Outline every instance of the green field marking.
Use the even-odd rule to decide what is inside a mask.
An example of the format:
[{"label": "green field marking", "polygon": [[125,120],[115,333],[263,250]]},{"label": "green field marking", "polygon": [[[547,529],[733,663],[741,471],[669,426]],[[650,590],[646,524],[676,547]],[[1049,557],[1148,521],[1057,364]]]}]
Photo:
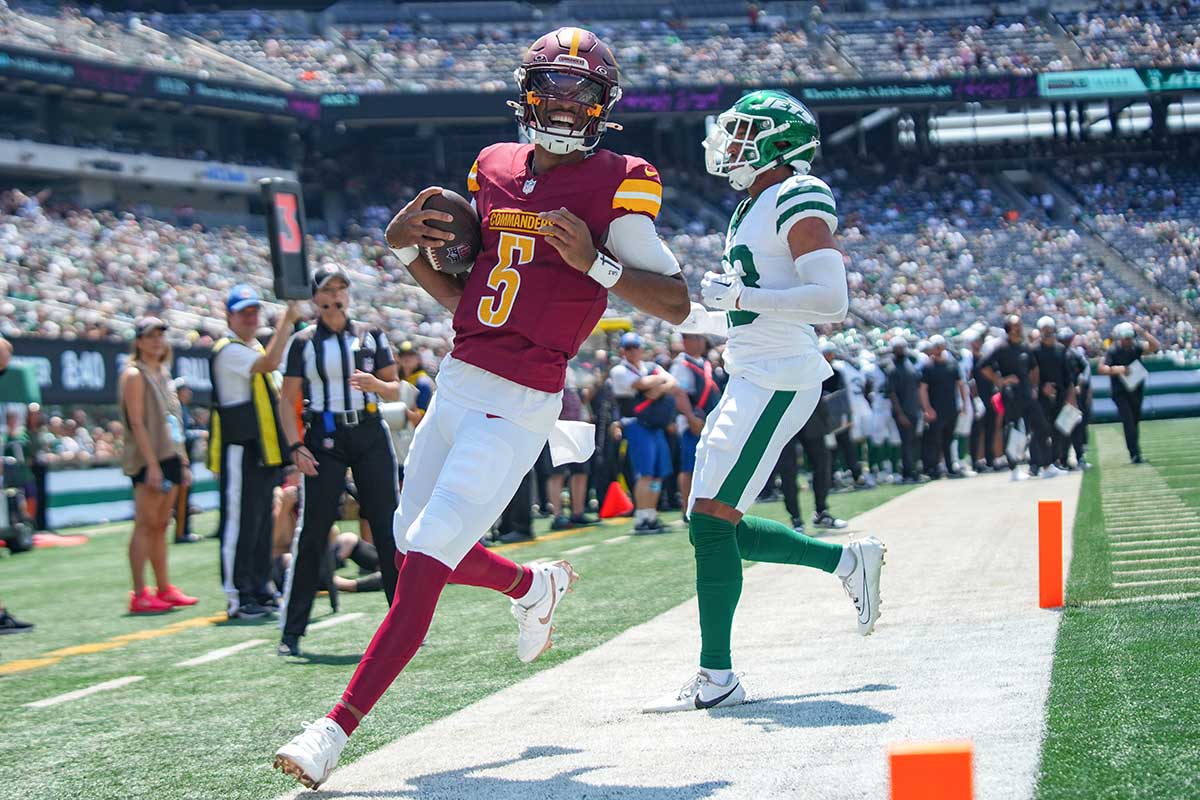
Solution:
[{"label": "green field marking", "polygon": [[[1114,573],[1129,569],[1112,563],[1128,558],[1128,553],[1114,548],[1106,534],[1106,520],[1120,519],[1120,504],[1110,502],[1102,509],[1101,484],[1115,492],[1130,492],[1142,485],[1179,487],[1171,478],[1173,459],[1191,457],[1176,446],[1181,441],[1198,441],[1200,420],[1172,420],[1142,424],[1142,449],[1153,468],[1129,465],[1118,425],[1095,426],[1092,433],[1100,467],[1084,476],[1074,530],[1074,549],[1065,608],[1057,642],[1047,712],[1047,724],[1037,796],[1041,800],[1149,800],[1200,797],[1200,707],[1192,690],[1200,676],[1200,591],[1200,579],[1113,588]],[[1200,492],[1171,491],[1190,512],[1200,509]],[[1137,552],[1167,554],[1165,546]],[[1117,581],[1137,581],[1137,577],[1116,574]],[[1167,576],[1150,574],[1149,580]]]},{"label": "green field marking", "polygon": [[[384,612],[382,594],[342,595],[341,614],[362,613],[361,619],[312,632],[301,642],[307,657],[283,660],[274,655],[278,622],[207,624],[204,620],[225,608],[218,575],[216,541],[170,546],[172,581],[201,598],[199,606],[152,619],[125,615],[128,592],[127,535],[103,533],[81,547],[36,551],[0,561],[1,599],[38,626],[33,634],[0,639],[3,660],[44,657],[46,653],[196,619],[196,627],[173,635],[131,641],[119,649],[80,653],[43,668],[0,677],[0,737],[20,746],[2,758],[7,788],[26,800],[57,798],[219,798],[229,800],[272,798],[295,785],[265,767],[274,749],[299,731],[299,722],[321,716],[339,696]],[[515,627],[506,597],[472,587],[447,587],[427,643],[352,740],[343,758],[344,764],[505,687],[592,648],[694,596],[694,567],[684,528],[663,535],[631,538],[568,556],[583,579],[557,616],[554,647],[533,665],[522,665],[515,657]],[[537,521],[541,539],[510,552],[519,561],[561,558],[564,552],[626,535],[632,520],[551,535],[546,520]],[[830,497],[833,512],[850,518],[909,489],[889,486]],[[45,709],[22,708],[24,704],[131,675],[144,676],[141,682]],[[177,664],[254,639],[266,641],[212,662],[182,668]],[[789,519],[780,503],[758,505],[753,513],[784,521]],[[327,598],[317,597],[313,622],[330,619]],[[195,531],[203,535],[216,527],[215,514],[198,518]]]}]

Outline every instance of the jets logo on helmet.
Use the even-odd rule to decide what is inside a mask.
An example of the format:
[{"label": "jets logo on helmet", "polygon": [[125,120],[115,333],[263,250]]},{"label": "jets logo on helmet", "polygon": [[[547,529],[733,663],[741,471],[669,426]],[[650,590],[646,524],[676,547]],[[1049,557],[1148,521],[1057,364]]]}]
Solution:
[{"label": "jets logo on helmet", "polygon": [[820,143],[818,126],[813,115],[803,103],[785,92],[768,90],[753,92],[741,98],[728,110],[719,115],[710,128],[703,144],[707,170],[710,174],[726,177],[735,190],[746,190],[760,173],[779,166],[789,166],[799,174],[807,174]]},{"label": "jets logo on helmet", "polygon": [[618,65],[609,46],[593,33],[581,28],[565,27],[544,35],[532,44],[525,54],[515,76],[521,95],[519,101],[509,101],[529,141],[557,155],[594,149],[606,128],[620,129],[607,121],[608,114],[621,96]]}]

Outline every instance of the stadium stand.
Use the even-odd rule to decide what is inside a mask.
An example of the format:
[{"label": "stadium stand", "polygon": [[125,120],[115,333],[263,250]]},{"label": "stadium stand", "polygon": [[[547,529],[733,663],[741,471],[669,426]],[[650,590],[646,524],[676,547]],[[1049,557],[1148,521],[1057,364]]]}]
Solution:
[{"label": "stadium stand", "polygon": [[[1200,40],[1187,0],[1126,11],[1097,6],[1053,15],[1004,13],[984,7],[935,7],[894,19],[870,13],[823,15],[805,3],[773,4],[769,14],[744,6],[700,1],[665,5],[663,12],[647,20],[643,2],[564,3],[559,10],[563,19],[589,23],[620,52],[627,87],[836,80],[856,77],[927,78],[996,73],[1030,74],[1038,70],[1200,63]],[[400,8],[341,5],[326,28],[314,18],[248,11],[142,15],[24,3],[0,12],[0,43],[167,71],[310,91],[419,92],[450,90],[508,91],[511,83],[494,65],[512,63],[542,24],[529,5],[516,3],[410,3]]]}]

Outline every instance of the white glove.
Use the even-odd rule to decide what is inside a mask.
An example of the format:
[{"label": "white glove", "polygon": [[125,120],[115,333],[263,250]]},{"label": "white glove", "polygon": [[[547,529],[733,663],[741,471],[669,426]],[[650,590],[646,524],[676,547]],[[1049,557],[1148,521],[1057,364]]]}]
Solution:
[{"label": "white glove", "polygon": [[711,311],[701,304],[693,302],[688,316],[683,322],[676,326],[676,331],[682,334],[693,334],[727,336],[727,319],[725,313]]},{"label": "white glove", "polygon": [[734,274],[709,271],[701,282],[701,294],[705,304],[710,307],[725,310],[733,310],[737,308],[737,302],[744,288],[741,276]]}]

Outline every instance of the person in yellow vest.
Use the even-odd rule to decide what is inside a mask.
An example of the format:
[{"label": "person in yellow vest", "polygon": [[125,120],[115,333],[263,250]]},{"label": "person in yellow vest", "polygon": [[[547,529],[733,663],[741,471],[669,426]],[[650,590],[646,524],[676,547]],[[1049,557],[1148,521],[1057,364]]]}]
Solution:
[{"label": "person in yellow vest", "polygon": [[214,343],[210,364],[212,387],[209,445],[209,469],[219,475],[220,501],[219,533],[222,585],[227,597],[227,611],[229,618],[258,619],[273,613],[279,607],[270,580],[273,489],[280,484],[283,467],[290,458],[280,419],[278,387],[275,374],[295,322],[300,318],[299,302],[289,301],[266,348],[255,339],[260,323],[261,301],[256,291],[246,284],[232,288],[226,303],[228,324],[232,334]]}]

